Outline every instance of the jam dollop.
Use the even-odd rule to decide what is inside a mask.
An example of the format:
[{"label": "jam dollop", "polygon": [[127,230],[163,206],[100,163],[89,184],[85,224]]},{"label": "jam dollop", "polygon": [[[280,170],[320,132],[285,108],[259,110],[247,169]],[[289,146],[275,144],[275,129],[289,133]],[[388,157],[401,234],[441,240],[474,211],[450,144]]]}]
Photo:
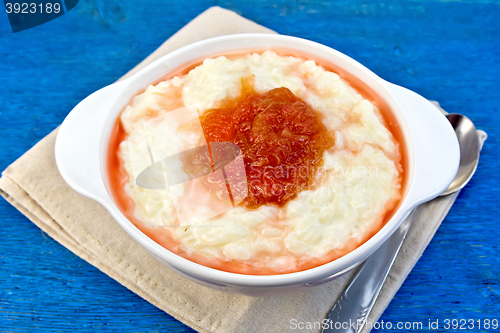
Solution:
[{"label": "jam dollop", "polygon": [[252,209],[271,203],[280,206],[295,198],[299,192],[311,188],[315,171],[322,163],[323,152],[334,145],[334,141],[321,121],[319,113],[285,87],[279,87],[264,93],[257,93],[251,88],[244,88],[241,96],[235,100],[223,102],[220,107],[206,111],[201,118],[201,123],[207,142],[229,142],[237,144],[242,152],[248,184],[248,194],[241,204]]}]

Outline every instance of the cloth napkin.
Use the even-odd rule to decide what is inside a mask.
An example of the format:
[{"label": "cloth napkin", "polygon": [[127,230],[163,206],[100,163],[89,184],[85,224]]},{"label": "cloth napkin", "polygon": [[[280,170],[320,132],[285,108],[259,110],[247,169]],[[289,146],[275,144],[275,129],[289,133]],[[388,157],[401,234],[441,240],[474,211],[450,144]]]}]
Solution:
[{"label": "cloth napkin", "polygon": [[[62,179],[55,164],[54,149],[57,128],[33,147],[4,171],[0,180],[0,194],[46,233],[71,251],[153,304],[199,332],[294,332],[292,322],[321,322],[353,277],[354,271],[328,283],[297,294],[260,298],[230,294],[206,288],[185,279],[164,266],[125,233],[101,205],[74,192]],[[417,214],[368,320],[373,323],[379,318],[425,249],[456,198],[456,194],[436,199],[421,206]],[[175,34],[137,66],[123,77],[128,77],[156,59],[182,46],[211,37],[237,33],[275,33],[228,10],[214,7],[204,12]],[[481,132],[482,143],[487,136]]]}]

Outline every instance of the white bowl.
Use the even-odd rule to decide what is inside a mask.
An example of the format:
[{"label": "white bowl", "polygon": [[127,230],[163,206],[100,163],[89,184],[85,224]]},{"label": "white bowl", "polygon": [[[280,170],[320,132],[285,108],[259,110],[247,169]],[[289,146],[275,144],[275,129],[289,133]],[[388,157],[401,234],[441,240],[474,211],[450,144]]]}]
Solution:
[{"label": "white bowl", "polygon": [[[264,295],[301,290],[327,282],[350,270],[362,262],[380,246],[400,225],[414,207],[436,197],[447,188],[455,176],[459,162],[459,147],[454,131],[445,117],[428,100],[409,90],[385,81],[351,58],[326,46],[306,40],[282,35],[260,34],[241,34],[220,37],[198,42],[179,49],[157,60],[126,80],[108,86],[92,94],[76,106],[66,118],[58,133],[55,148],[56,163],[63,178],[75,191],[102,204],[125,231],[163,263],[190,279],[207,286],[221,290],[252,295]],[[407,155],[407,189],[398,209],[382,229],[361,246],[344,256],[326,264],[307,270],[288,274],[261,276],[230,273],[214,269],[192,262],[169,251],[150,239],[125,217],[114,203],[109,191],[106,170],[106,154],[111,131],[119,114],[135,95],[143,91],[145,87],[186,64],[217,54],[229,53],[240,50],[258,50],[267,48],[286,49],[309,54],[315,59],[322,59],[338,66],[360,79],[385,100],[392,110],[405,138]]]}]

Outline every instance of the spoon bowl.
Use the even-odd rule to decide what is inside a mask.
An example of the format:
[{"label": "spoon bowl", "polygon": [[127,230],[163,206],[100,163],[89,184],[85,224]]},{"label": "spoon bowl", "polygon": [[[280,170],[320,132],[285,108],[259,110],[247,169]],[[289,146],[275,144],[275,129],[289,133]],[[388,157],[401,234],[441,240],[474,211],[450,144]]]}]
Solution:
[{"label": "spoon bowl", "polygon": [[473,175],[477,167],[479,158],[480,147],[476,128],[471,120],[467,117],[463,115],[452,113],[445,115],[454,129],[460,146],[460,164],[456,175],[453,181],[450,185],[440,196],[443,196],[451,194],[463,188],[469,181]]}]

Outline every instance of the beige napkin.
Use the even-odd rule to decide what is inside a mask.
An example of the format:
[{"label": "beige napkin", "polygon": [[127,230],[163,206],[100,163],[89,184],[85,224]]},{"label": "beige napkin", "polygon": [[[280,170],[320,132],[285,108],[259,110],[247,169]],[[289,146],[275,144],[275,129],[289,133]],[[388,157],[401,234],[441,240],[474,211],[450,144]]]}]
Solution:
[{"label": "beige napkin", "polygon": [[[321,322],[351,279],[354,272],[349,273],[331,282],[298,294],[263,298],[234,295],[212,290],[186,280],[162,265],[124,232],[103,207],[95,202],[76,193],[63,181],[57,169],[54,158],[55,130],[6,169],[0,179],[0,194],[44,231],[67,248],[131,290],[184,323],[201,332],[293,332],[293,322]],[[383,312],[428,244],[456,198],[456,194],[429,202],[420,208],[401,250],[369,318],[369,322],[375,322]],[[180,47],[199,40],[222,35],[247,32],[268,33],[272,31],[241,17],[230,11],[215,7],[207,10],[174,35],[153,53],[125,76],[129,76],[152,61]]]}]

